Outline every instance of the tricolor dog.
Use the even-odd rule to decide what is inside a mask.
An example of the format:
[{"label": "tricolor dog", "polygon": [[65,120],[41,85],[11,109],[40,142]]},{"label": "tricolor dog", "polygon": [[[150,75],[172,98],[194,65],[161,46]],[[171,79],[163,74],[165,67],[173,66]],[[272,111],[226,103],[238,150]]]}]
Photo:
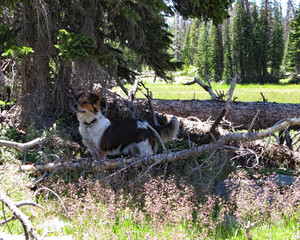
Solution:
[{"label": "tricolor dog", "polygon": [[82,137],[83,144],[87,147],[94,160],[101,160],[105,159],[107,155],[111,155],[123,153],[127,153],[133,155],[151,155],[155,154],[158,148],[159,141],[158,134],[165,143],[171,140],[178,134],[179,126],[178,119],[174,116],[166,126],[156,126],[151,124],[146,121],[132,119],[116,120],[110,120],[103,115],[100,110],[100,96],[94,93],[82,93],[77,96],[77,101],[74,107],[75,107],[76,112],[79,123],[79,130]]}]

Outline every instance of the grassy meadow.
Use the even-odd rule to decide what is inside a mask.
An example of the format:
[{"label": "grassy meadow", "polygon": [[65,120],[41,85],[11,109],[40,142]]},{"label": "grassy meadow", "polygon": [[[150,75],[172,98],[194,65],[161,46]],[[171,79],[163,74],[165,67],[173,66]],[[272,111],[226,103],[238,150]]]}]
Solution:
[{"label": "grassy meadow", "polygon": [[[232,98],[238,101],[248,102],[255,101],[263,101],[261,93],[262,93],[266,100],[270,102],[285,103],[300,103],[300,84],[267,84],[263,85],[257,84],[236,84],[234,93]],[[178,99],[182,100],[191,99],[197,99],[201,100],[210,99],[209,93],[204,90],[201,86],[197,84],[189,85],[183,85],[181,82],[177,83],[167,83],[161,82],[155,83],[149,82],[145,82],[145,86],[152,92],[154,99]],[[213,83],[212,86],[214,92],[221,92],[226,94],[230,90],[230,85]],[[144,96],[142,92],[147,92],[143,88],[142,91],[139,91],[136,96],[139,98],[143,98]],[[122,90],[118,89],[119,93]]]}]

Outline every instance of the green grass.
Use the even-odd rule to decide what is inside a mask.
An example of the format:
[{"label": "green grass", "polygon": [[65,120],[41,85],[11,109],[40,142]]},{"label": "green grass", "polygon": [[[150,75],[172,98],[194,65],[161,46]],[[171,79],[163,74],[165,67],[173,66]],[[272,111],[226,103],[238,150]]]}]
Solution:
[{"label": "green grass", "polygon": [[[236,96],[236,101],[263,101],[261,94],[262,93],[268,102],[287,103],[300,103],[300,84],[267,84],[263,85],[255,84],[250,84],[244,85],[240,84],[236,84],[235,90],[233,96],[234,99]],[[197,99],[201,100],[210,99],[210,95],[200,86],[196,84],[192,85],[186,86],[181,83],[172,84],[172,83],[146,83],[145,84],[148,89],[153,92],[153,99],[178,99],[182,100],[187,99]],[[219,91],[226,93],[230,90],[230,85],[220,84],[215,83],[211,85],[214,91],[214,92]],[[140,90],[137,94],[137,98],[144,98],[143,92],[147,92],[142,88],[142,93]]]}]

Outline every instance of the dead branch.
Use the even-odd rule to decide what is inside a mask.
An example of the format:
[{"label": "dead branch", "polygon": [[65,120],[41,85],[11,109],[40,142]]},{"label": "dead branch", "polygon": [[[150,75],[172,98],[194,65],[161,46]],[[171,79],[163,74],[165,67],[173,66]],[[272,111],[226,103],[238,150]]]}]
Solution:
[{"label": "dead branch", "polygon": [[148,100],[149,107],[153,118],[153,121],[154,125],[159,125],[158,121],[156,117],[152,103],[152,92],[150,91],[149,90],[144,84],[145,83],[141,82],[140,83],[147,92],[146,95],[144,92],[144,95]]},{"label": "dead branch", "polygon": [[219,124],[225,115],[226,113],[226,109],[224,108],[221,113],[217,118],[213,124],[210,129],[210,133],[211,131],[212,133]]},{"label": "dead branch", "polygon": [[38,191],[39,192],[43,190],[51,192],[52,194],[58,198],[64,210],[70,219],[72,219],[70,215],[64,205],[62,200],[59,196],[58,194],[57,194],[52,190],[48,188],[44,187],[39,189],[35,192],[34,197],[34,199],[38,199],[37,198]]},{"label": "dead branch", "polygon": [[12,212],[21,222],[24,228],[26,239],[29,239],[28,234],[29,233],[32,238],[38,240],[42,238],[38,235],[38,234],[33,226],[26,215],[20,210],[19,210],[14,202],[0,190],[0,199]]},{"label": "dead branch", "polygon": [[26,143],[21,143],[15,142],[4,140],[0,140],[0,146],[4,146],[6,147],[13,148],[21,152],[23,152],[27,149],[36,145],[40,145],[42,141],[42,139],[40,138],[38,138]]},{"label": "dead branch", "polygon": [[198,83],[202,88],[210,94],[212,100],[216,100],[217,98],[216,94],[214,93],[211,86],[209,85],[204,84],[201,80],[196,77],[194,77],[194,81]]},{"label": "dead branch", "polygon": [[267,129],[263,131],[255,133],[253,132],[231,133],[224,136],[218,140],[214,142],[196,147],[176,152],[169,152],[155,155],[151,156],[145,156],[126,158],[120,158],[109,161],[110,160],[102,161],[93,161],[71,162],[48,163],[44,165],[26,165],[22,166],[22,170],[27,171],[38,172],[42,172],[47,171],[51,172],[55,170],[72,171],[89,171],[100,172],[106,170],[114,170],[124,168],[125,166],[132,165],[136,167],[147,165],[152,165],[158,162],[170,162],[179,161],[184,159],[196,157],[202,154],[208,154],[212,152],[216,149],[234,142],[240,141],[241,142],[247,142],[265,138],[270,136],[273,134],[290,126],[300,125],[300,118],[290,118],[282,121]]},{"label": "dead branch", "polygon": [[267,100],[261,91],[260,93],[262,97],[262,101],[265,102],[269,101],[268,100],[268,98]]},{"label": "dead branch", "polygon": [[232,80],[231,85],[228,96],[225,107],[224,108],[221,113],[217,118],[211,127],[210,132],[208,133],[213,134],[217,134],[219,133],[215,130],[216,128],[222,120],[224,116],[227,116],[230,111],[231,107],[232,98],[233,92],[234,91],[237,78],[237,74],[235,74]]},{"label": "dead branch", "polygon": [[139,79],[137,79],[132,87],[132,88],[128,93],[128,101],[132,102],[135,98],[135,96],[138,90],[139,84],[140,83]]},{"label": "dead branch", "polygon": [[228,96],[225,107],[226,111],[225,116],[226,114],[226,118],[231,109],[232,98],[235,87],[236,82],[237,78],[237,74],[235,74],[231,82],[231,85]]},{"label": "dead branch", "polygon": [[119,83],[120,88],[121,88],[126,95],[127,97],[129,95],[128,91],[122,83]]},{"label": "dead branch", "polygon": [[260,113],[260,110],[258,109],[256,114],[252,120],[252,121],[248,129],[248,134],[250,134],[250,132],[251,132],[254,125]]},{"label": "dead branch", "polygon": [[14,216],[12,217],[11,217],[7,219],[5,219],[5,220],[0,222],[0,226],[1,226],[8,223],[8,222],[18,219]]},{"label": "dead branch", "polygon": [[194,79],[193,81],[183,83],[183,85],[192,85],[198,82]]}]

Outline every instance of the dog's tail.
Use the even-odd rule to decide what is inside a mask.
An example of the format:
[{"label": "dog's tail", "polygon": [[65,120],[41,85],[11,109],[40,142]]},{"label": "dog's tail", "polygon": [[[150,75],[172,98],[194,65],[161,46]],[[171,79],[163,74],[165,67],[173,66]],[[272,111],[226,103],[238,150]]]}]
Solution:
[{"label": "dog's tail", "polygon": [[177,118],[176,117],[172,117],[172,118],[168,124],[164,126],[153,126],[154,128],[161,137],[164,143],[170,141],[177,136],[179,129],[179,122]]}]

